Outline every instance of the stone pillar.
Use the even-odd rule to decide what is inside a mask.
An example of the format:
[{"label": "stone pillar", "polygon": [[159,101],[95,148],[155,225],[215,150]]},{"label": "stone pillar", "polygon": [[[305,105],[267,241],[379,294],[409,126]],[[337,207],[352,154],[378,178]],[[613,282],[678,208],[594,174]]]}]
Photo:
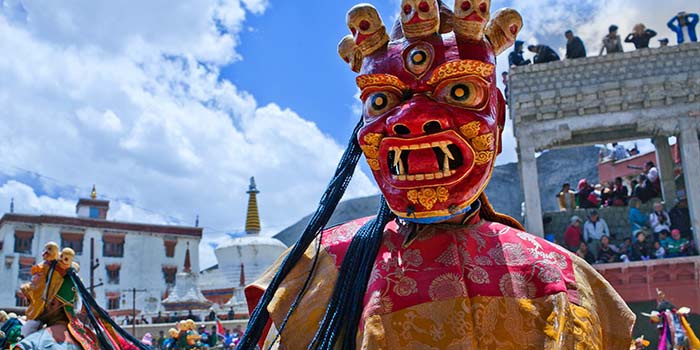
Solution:
[{"label": "stone pillar", "polygon": [[689,123],[681,123],[680,146],[685,182],[691,221],[694,233],[694,238],[697,246],[700,247],[700,143],[698,139],[698,130]]},{"label": "stone pillar", "polygon": [[523,137],[523,135],[519,135],[518,142],[518,154],[520,166],[519,165],[521,179],[521,183],[523,190],[525,203],[526,223],[526,228],[529,233],[542,237],[544,236],[544,231],[542,219],[543,216],[539,188],[537,163],[535,155],[535,149],[527,137]]},{"label": "stone pillar", "polygon": [[660,175],[660,181],[663,198],[666,204],[667,209],[670,209],[676,203],[676,192],[673,155],[672,156],[671,148],[668,142],[668,137],[664,136],[654,137],[653,142],[656,149],[656,162]]}]

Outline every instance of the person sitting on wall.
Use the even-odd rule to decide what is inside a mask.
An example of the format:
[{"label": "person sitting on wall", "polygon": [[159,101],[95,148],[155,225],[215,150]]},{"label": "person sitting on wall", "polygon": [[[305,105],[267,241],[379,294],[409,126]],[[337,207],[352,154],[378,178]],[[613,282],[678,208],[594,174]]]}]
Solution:
[{"label": "person sitting on wall", "polygon": [[615,25],[611,25],[609,28],[609,32],[603,39],[603,46],[602,46],[599,54],[602,55],[605,51],[607,54],[618,53],[623,52],[622,43],[620,36],[618,34],[618,27]]},{"label": "person sitting on wall", "polygon": [[515,42],[513,51],[509,55],[509,66],[522,66],[531,64],[531,60],[525,60],[523,56],[524,50],[524,42],[519,40]]},{"label": "person sitting on wall", "polygon": [[655,240],[658,240],[660,232],[665,231],[667,235],[671,230],[671,223],[669,215],[664,209],[662,203],[657,201],[653,206],[654,210],[649,214],[649,224],[652,230],[653,235]]},{"label": "person sitting on wall", "polygon": [[645,165],[645,175],[648,181],[651,188],[653,188],[657,195],[661,192],[660,181],[660,175],[658,169],[653,161],[648,161]]},{"label": "person sitting on wall", "polygon": [[611,195],[608,201],[608,206],[626,206],[628,201],[628,191],[627,187],[623,183],[622,177],[616,177],[615,181],[613,186]]},{"label": "person sitting on wall", "polygon": [[633,243],[632,245],[632,240],[630,237],[626,237],[628,238],[625,238],[622,244],[619,248],[620,260],[623,262],[629,262],[633,260],[634,252]]},{"label": "person sitting on wall", "polygon": [[653,245],[653,252],[652,259],[664,259],[665,257],[665,249],[661,243],[662,242],[656,241],[655,241]]},{"label": "person sitting on wall", "polygon": [[591,209],[599,207],[599,203],[598,198],[594,193],[594,188],[588,183],[586,179],[581,179],[578,184],[577,201],[578,199],[578,207],[582,209]]},{"label": "person sitting on wall", "polygon": [[645,174],[640,174],[638,178],[638,184],[635,188],[635,191],[633,192],[633,196],[638,198],[643,202],[641,203],[646,203],[654,198],[656,198],[658,194],[655,189],[652,183],[650,182]]},{"label": "person sitting on wall", "polygon": [[671,230],[671,237],[666,239],[665,249],[666,251],[666,257],[676,257],[687,256],[690,248],[689,240],[682,238],[679,230]]},{"label": "person sitting on wall", "polygon": [[593,251],[598,251],[598,247],[600,247],[600,242],[602,238],[606,236],[610,236],[610,231],[608,225],[604,219],[600,218],[599,214],[597,210],[592,210],[589,215],[589,219],[585,222],[584,226],[583,235],[584,240],[589,246]]},{"label": "person sitting on wall", "polygon": [[634,44],[636,49],[648,48],[650,39],[656,36],[657,34],[654,30],[646,28],[644,24],[640,23],[634,26],[633,31],[625,38],[625,42]]},{"label": "person sitting on wall", "polygon": [[644,261],[652,259],[652,247],[646,239],[646,235],[641,231],[636,234],[636,241],[633,245],[632,261]]},{"label": "person sitting on wall", "polygon": [[648,217],[641,212],[640,208],[642,204],[640,198],[632,197],[629,202],[629,208],[628,217],[632,232],[632,236],[635,237],[640,232],[645,232],[647,228],[648,222]]},{"label": "person sitting on wall", "polygon": [[584,259],[587,263],[592,264],[596,263],[596,259],[586,243],[582,241],[583,242],[580,242],[578,250],[575,252],[580,258]]},{"label": "person sitting on wall", "polygon": [[672,31],[676,33],[677,39],[678,44],[682,44],[685,40],[686,31],[688,35],[688,39],[692,42],[697,42],[696,27],[699,21],[700,17],[695,13],[687,13],[683,11],[671,18],[667,25]]},{"label": "person sitting on wall", "polygon": [[570,187],[570,183],[564,183],[560,192],[555,196],[557,197],[560,211],[564,211],[573,210],[576,208],[576,194]]},{"label": "person sitting on wall", "polygon": [[572,216],[570,220],[570,225],[568,226],[564,235],[564,243],[566,248],[573,252],[580,248],[579,247],[582,240],[582,233],[581,228],[582,220],[577,216]]},{"label": "person sitting on wall", "polygon": [[608,236],[603,236],[600,241],[600,248],[598,249],[598,253],[596,259],[596,263],[613,263],[619,261],[619,250],[615,245],[611,244]]},{"label": "person sitting on wall", "polygon": [[560,59],[559,55],[550,47],[545,45],[532,45],[528,46],[528,51],[535,53],[533,60],[534,64],[546,63],[555,61],[559,61]]},{"label": "person sitting on wall", "polygon": [[568,59],[585,58],[587,54],[585,46],[583,42],[580,37],[574,35],[572,30],[568,30],[564,33],[567,40],[567,45],[566,58]]},{"label": "person sitting on wall", "polygon": [[616,142],[612,144],[613,148],[613,151],[612,156],[613,160],[617,161],[628,158],[629,156],[628,150],[622,145]]},{"label": "person sitting on wall", "polygon": [[687,199],[684,191],[679,191],[680,193],[678,196],[677,203],[669,212],[669,216],[671,223],[671,229],[678,229],[681,233],[682,237],[689,239],[693,238],[692,237],[692,228],[689,211]]}]

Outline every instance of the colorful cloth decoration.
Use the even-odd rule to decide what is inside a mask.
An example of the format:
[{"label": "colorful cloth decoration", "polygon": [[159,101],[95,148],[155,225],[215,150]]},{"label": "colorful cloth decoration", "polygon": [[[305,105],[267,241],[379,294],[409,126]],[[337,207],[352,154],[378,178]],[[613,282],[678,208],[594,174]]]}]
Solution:
[{"label": "colorful cloth decoration", "polygon": [[[58,325],[65,325],[72,338],[67,340],[67,346],[77,346],[85,350],[119,350],[128,349],[151,350],[117,325],[109,316],[107,312],[99,306],[84,285],[77,274],[79,270],[79,265],[73,261],[76,253],[70,248],[65,248],[59,252],[57,243],[50,242],[45,245],[42,255],[44,260],[31,268],[31,281],[20,288],[30,303],[27,310],[27,318],[29,322],[34,322],[41,328],[43,322],[49,328]],[[51,345],[52,337],[46,337],[46,328],[27,336],[25,341],[17,345],[17,349],[36,348],[37,344],[47,344]],[[89,321],[86,325],[79,319],[78,314],[85,315]],[[59,313],[55,312],[56,304],[59,308]]]}]

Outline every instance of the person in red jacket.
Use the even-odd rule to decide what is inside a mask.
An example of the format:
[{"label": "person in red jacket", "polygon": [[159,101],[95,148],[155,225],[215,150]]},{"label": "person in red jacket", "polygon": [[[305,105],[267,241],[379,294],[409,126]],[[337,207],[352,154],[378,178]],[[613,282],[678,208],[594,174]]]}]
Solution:
[{"label": "person in red jacket", "polygon": [[582,232],[581,228],[582,220],[577,216],[572,216],[570,221],[570,225],[568,226],[564,236],[565,247],[574,253],[579,247],[580,243],[582,239]]}]

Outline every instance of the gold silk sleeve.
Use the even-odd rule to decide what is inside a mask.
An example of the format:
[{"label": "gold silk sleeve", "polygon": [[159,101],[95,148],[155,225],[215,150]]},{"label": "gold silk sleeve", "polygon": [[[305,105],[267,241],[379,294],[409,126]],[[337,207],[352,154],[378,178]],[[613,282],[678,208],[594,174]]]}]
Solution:
[{"label": "gold silk sleeve", "polygon": [[[316,269],[303,297],[284,328],[280,333],[278,345],[280,349],[306,349],[311,341],[323,317],[337,278],[337,270],[333,258],[321,247],[318,259]],[[269,312],[273,323],[269,333],[266,337],[266,343],[270,344],[286,316],[289,309],[304,285],[312,266],[317,247],[318,240],[316,244],[312,244],[281,284],[268,307]],[[245,289],[247,295],[251,289],[265,290],[276,273],[289,251],[288,249],[258,280]]]},{"label": "gold silk sleeve", "polygon": [[593,327],[592,331],[600,336],[594,345],[600,349],[628,349],[632,339],[632,331],[636,317],[621,297],[605,279],[591,266],[578,256],[571,254],[581,307],[573,305],[574,313],[580,315],[588,313]]}]

